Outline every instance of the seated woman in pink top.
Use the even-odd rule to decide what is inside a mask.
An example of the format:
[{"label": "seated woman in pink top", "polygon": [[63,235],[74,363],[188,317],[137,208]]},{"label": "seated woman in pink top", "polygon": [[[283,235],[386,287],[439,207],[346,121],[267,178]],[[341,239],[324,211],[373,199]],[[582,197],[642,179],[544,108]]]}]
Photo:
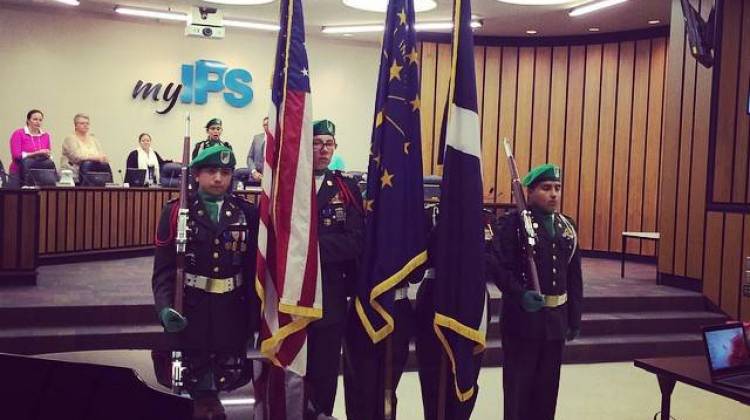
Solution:
[{"label": "seated woman in pink top", "polygon": [[26,158],[49,159],[51,155],[50,148],[51,141],[50,135],[42,130],[42,123],[44,116],[40,110],[33,109],[27,113],[26,124],[25,126],[14,131],[10,138],[10,145],[12,161],[9,170],[10,175],[15,176],[20,176],[21,162]]}]

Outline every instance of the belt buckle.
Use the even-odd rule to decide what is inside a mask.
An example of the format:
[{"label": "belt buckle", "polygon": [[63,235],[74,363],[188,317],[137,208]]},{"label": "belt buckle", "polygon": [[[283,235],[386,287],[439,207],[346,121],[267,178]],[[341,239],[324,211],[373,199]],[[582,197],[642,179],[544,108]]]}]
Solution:
[{"label": "belt buckle", "polygon": [[221,279],[207,278],[206,287],[206,292],[219,294],[228,292],[229,290],[228,283],[225,279]]}]

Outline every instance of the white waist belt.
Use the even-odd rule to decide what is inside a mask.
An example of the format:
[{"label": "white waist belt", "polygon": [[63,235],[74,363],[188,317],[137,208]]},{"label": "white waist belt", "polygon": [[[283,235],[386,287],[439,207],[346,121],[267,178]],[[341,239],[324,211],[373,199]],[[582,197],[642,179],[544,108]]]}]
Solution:
[{"label": "white waist belt", "polygon": [[238,274],[232,277],[226,278],[212,278],[194,274],[186,273],[185,278],[185,285],[203,290],[207,292],[220,294],[229,292],[241,286],[243,282],[242,276]]}]

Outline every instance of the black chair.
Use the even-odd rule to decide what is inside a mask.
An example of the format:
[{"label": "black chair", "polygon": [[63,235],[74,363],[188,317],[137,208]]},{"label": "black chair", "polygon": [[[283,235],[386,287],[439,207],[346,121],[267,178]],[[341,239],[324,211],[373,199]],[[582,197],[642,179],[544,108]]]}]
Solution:
[{"label": "black chair", "polygon": [[7,187],[8,183],[8,177],[5,171],[4,166],[2,162],[2,160],[0,160],[0,187]]},{"label": "black chair", "polygon": [[424,195],[424,199],[432,201],[438,201],[440,197],[440,193],[442,178],[441,176],[429,175],[423,178]]},{"label": "black chair", "polygon": [[28,186],[35,185],[42,183],[49,186],[49,182],[45,182],[39,181],[34,176],[34,172],[44,171],[48,174],[43,177],[50,180],[49,171],[55,174],[55,183],[56,181],[56,167],[53,161],[46,157],[28,157],[21,160],[19,163],[20,172],[19,173],[22,185]]},{"label": "black chair", "polygon": [[79,166],[79,180],[81,186],[103,186],[107,183],[112,183],[112,172],[109,164],[96,161],[86,161],[82,161]]},{"label": "black chair", "polygon": [[146,169],[132,168],[126,168],[126,172],[124,180],[124,183],[128,183],[132,187],[144,187],[146,179],[147,171]]},{"label": "black chair", "polygon": [[250,168],[238,168],[233,172],[232,190],[236,190],[238,182],[242,182],[246,186],[254,185],[258,186],[261,183],[252,179],[251,172]]},{"label": "black chair", "polygon": [[159,182],[162,187],[169,188],[175,188],[180,186],[181,170],[181,163],[171,162],[170,163],[166,163],[161,167],[160,178]]}]

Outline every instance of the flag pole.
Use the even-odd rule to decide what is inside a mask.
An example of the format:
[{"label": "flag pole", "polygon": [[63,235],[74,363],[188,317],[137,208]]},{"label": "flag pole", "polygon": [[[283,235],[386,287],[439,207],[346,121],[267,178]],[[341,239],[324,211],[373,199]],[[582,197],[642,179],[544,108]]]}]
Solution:
[{"label": "flag pole", "polygon": [[385,390],[384,399],[385,406],[384,409],[384,420],[390,420],[394,418],[393,389],[393,357],[392,338],[393,332],[386,337],[385,348],[385,365],[384,392]]}]

